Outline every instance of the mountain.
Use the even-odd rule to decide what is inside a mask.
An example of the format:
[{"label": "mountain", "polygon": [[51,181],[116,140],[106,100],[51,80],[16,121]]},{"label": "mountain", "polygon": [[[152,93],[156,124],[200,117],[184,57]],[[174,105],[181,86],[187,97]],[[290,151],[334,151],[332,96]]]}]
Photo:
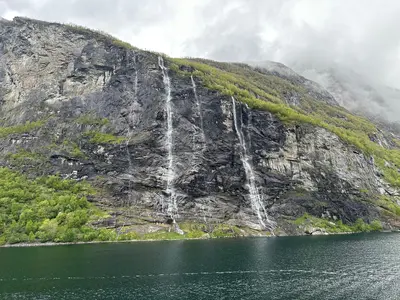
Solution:
[{"label": "mountain", "polygon": [[0,243],[51,241],[62,242],[101,240],[191,238],[252,235],[322,234],[334,232],[394,229],[399,226],[400,208],[398,202],[400,141],[364,118],[352,114],[340,106],[332,95],[317,84],[278,64],[273,67],[219,62],[200,59],[179,59],[138,49],[109,35],[77,26],[45,22],[18,17],[11,21],[1,20],[0,25],[0,173]]},{"label": "mountain", "polygon": [[298,67],[298,71],[304,76],[317,82],[331,94],[335,97],[339,104],[354,113],[363,115],[374,121],[380,122],[386,124],[391,124],[396,128],[399,128],[398,117],[399,105],[397,104],[400,97],[400,90],[377,83],[366,77],[361,75],[351,69],[341,66],[335,65],[329,68],[323,69],[303,66]]}]

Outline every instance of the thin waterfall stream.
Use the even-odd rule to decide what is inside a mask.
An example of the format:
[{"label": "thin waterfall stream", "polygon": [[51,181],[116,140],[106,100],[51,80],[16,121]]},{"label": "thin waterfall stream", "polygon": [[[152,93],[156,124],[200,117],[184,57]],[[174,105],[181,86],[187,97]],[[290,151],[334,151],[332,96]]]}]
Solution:
[{"label": "thin waterfall stream", "polygon": [[[128,162],[128,202],[127,204],[125,203],[128,208],[128,217],[129,215],[129,209],[131,209],[132,201],[132,177],[131,179],[133,167],[130,150],[129,151],[129,146],[131,139],[131,129],[133,125],[132,125],[134,122],[135,106],[134,104],[136,103],[138,99],[137,95],[138,91],[138,72],[136,69],[135,74],[134,93],[133,95],[131,104],[129,108],[127,119],[128,126],[127,129],[127,135],[125,145],[125,149]],[[122,230],[125,226],[125,220],[122,226]]]},{"label": "thin waterfall stream", "polygon": [[[132,163],[131,154],[129,150],[129,144],[131,140],[131,129],[134,123],[135,105],[133,105],[137,102],[138,98],[137,96],[138,92],[138,72],[136,69],[135,73],[134,92],[132,104],[130,106],[128,114],[128,132],[126,142],[125,144],[129,167],[129,175],[131,175],[132,167],[133,169]],[[129,190],[128,199],[129,203],[127,204],[132,204],[131,182],[131,178],[129,178]]]},{"label": "thin waterfall stream", "polygon": [[206,149],[206,140],[204,130],[204,124],[203,120],[202,107],[199,96],[198,97],[197,91],[197,87],[193,77],[192,75],[191,78],[192,88],[194,93],[197,109],[198,115],[199,113],[200,125],[200,131],[201,149],[203,153]]},{"label": "thin waterfall stream", "polygon": [[[175,175],[175,164],[173,152],[173,111],[171,103],[172,98],[171,95],[171,86],[170,79],[168,73],[168,69],[165,67],[163,58],[159,55],[158,60],[159,66],[162,72],[164,85],[166,90],[166,94],[165,109],[167,113],[167,123],[166,142],[165,142],[168,154],[167,153],[168,167],[166,177],[167,185],[165,191],[167,195],[166,212],[168,216],[172,219],[178,233],[183,234],[182,230],[180,230],[176,223],[175,219],[178,211],[177,204],[177,197],[174,185]],[[164,206],[162,210],[165,210]]]},{"label": "thin waterfall stream", "polygon": [[264,229],[269,229],[272,231],[274,228],[274,222],[270,220],[266,211],[264,207],[263,202],[257,188],[255,174],[252,165],[251,161],[252,159],[249,153],[244,136],[242,128],[243,127],[241,113],[240,116],[240,125],[239,127],[236,109],[236,100],[231,96],[232,101],[232,105],[234,124],[234,128],[239,140],[241,148],[240,154],[240,158],[242,162],[245,171],[247,184],[249,191],[249,196],[252,210],[254,211],[257,216],[260,226]]},{"label": "thin waterfall stream", "polygon": [[[203,158],[203,154],[207,149],[206,137],[205,136],[204,127],[203,114],[201,100],[197,92],[197,87],[193,75],[191,75],[191,81],[197,109],[197,113],[199,114],[200,125],[200,129],[199,134],[196,135],[200,137],[194,140],[194,158],[193,160],[196,169],[200,165]],[[210,215],[210,206],[203,203],[200,206],[200,208],[203,213],[203,219],[206,224],[207,222],[207,215]]]}]

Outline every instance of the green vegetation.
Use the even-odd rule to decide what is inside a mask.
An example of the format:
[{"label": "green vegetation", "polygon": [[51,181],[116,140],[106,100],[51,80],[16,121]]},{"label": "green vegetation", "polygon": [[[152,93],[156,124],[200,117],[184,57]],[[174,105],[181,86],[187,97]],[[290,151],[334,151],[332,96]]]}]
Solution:
[{"label": "green vegetation", "polygon": [[35,165],[40,164],[46,161],[46,157],[43,154],[35,152],[21,148],[15,153],[10,153],[6,155],[6,158],[11,161],[15,165],[23,166],[24,165],[30,165],[34,164]]},{"label": "green vegetation", "polygon": [[239,237],[244,235],[242,231],[238,227],[225,224],[210,224],[208,225],[200,223],[192,223],[186,222],[179,225],[185,234],[181,235],[175,232],[159,231],[142,235],[134,235],[134,239],[141,240],[149,240],[153,239],[158,240],[193,239],[205,238],[207,237],[216,238],[235,237]]},{"label": "green vegetation", "polygon": [[106,229],[96,229],[88,225],[93,221],[107,216],[87,201],[87,197],[96,193],[89,184],[82,182],[78,183],[72,180],[63,180],[56,176],[50,176],[31,180],[20,174],[5,168],[0,168],[0,243],[39,242],[53,241],[58,242],[104,240],[109,240],[112,234]]},{"label": "green vegetation", "polygon": [[397,216],[400,216],[400,207],[397,203],[396,201],[395,201],[391,198],[389,196],[381,195],[377,201],[376,202],[377,205],[387,210]]},{"label": "green vegetation", "polygon": [[375,220],[369,224],[365,223],[361,218],[357,219],[353,225],[349,225],[343,224],[342,220],[334,221],[315,217],[306,213],[301,217],[300,217],[294,221],[294,224],[301,226],[311,226],[315,228],[318,228],[326,230],[326,232],[331,233],[362,232],[380,231],[384,228],[379,220]]},{"label": "green vegetation", "polygon": [[109,120],[106,118],[101,118],[96,116],[92,114],[85,114],[80,116],[74,121],[78,124],[83,125],[100,126],[103,126],[109,124]]},{"label": "green vegetation", "polygon": [[207,236],[208,229],[206,224],[196,223],[183,223],[179,224],[180,227],[185,233],[186,238],[201,238]]},{"label": "green vegetation", "polygon": [[[297,86],[286,80],[278,77],[263,74],[245,65],[223,63],[206,60],[178,59],[170,59],[170,69],[183,76],[196,76],[208,88],[219,92],[225,95],[232,96],[254,109],[265,110],[274,114],[285,123],[307,123],[324,128],[340,137],[344,141],[361,150],[365,155],[374,157],[376,163],[383,172],[385,178],[390,184],[400,187],[400,176],[398,170],[400,166],[400,151],[396,149],[386,149],[370,140],[369,135],[377,131],[376,126],[364,118],[351,114],[341,107],[332,106],[319,100],[312,99],[303,87]],[[300,106],[291,106],[285,103],[284,92],[296,93],[300,100]],[[181,71],[191,69],[193,72]],[[182,68],[183,65],[190,68]]]},{"label": "green vegetation", "polygon": [[75,33],[93,36],[99,41],[104,42],[109,42],[118,47],[130,50],[133,50],[138,49],[130,44],[119,39],[105,32],[98,30],[94,30],[86,27],[73,24],[65,24],[69,30]]},{"label": "green vegetation", "polygon": [[393,143],[397,146],[396,147],[400,148],[400,140],[396,138],[394,138],[392,139]]},{"label": "green vegetation", "polygon": [[70,157],[78,159],[87,159],[86,155],[81,149],[77,143],[71,140],[63,140],[61,144],[54,142],[46,146],[42,147],[42,151],[44,152],[48,152],[48,151],[52,152],[56,151],[57,152],[67,152]]},{"label": "green vegetation", "polygon": [[143,235],[138,238],[141,240],[169,240],[184,239],[188,238],[183,235],[173,232],[158,231],[153,233],[148,233]]},{"label": "green vegetation", "polygon": [[126,140],[126,137],[116,136],[108,133],[104,133],[96,131],[88,131],[84,133],[84,136],[89,137],[89,142],[95,144],[120,144]]},{"label": "green vegetation", "polygon": [[[95,144],[120,144],[125,141],[126,141],[126,137],[120,136],[116,136],[110,133],[105,133],[101,131],[101,127],[105,126],[110,124],[110,121],[106,118],[101,118],[93,114],[85,114],[75,119],[76,123],[81,125],[90,126],[88,131],[83,134],[84,137],[89,137],[89,142]],[[78,153],[80,147],[74,147],[74,153]],[[94,127],[94,129],[89,129]]]},{"label": "green vegetation", "polygon": [[74,158],[80,158],[85,159],[87,158],[80,148],[77,143],[70,141],[65,140],[63,143],[62,148],[68,152]]},{"label": "green vegetation", "polygon": [[45,121],[39,120],[41,121],[29,122],[24,123],[26,124],[6,127],[0,127],[0,138],[4,138],[10,135],[15,134],[29,133],[29,132],[39,128],[44,125]]},{"label": "green vegetation", "polygon": [[219,225],[215,225],[213,229],[210,233],[210,236],[213,238],[232,237],[236,237],[243,236],[243,234],[240,229],[236,226],[233,226],[225,224],[217,224]]}]

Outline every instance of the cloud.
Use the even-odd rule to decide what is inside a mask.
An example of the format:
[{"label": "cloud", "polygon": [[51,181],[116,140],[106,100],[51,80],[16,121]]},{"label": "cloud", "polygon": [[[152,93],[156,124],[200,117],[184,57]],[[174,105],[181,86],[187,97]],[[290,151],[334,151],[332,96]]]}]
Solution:
[{"label": "cloud", "polygon": [[[222,60],[276,60],[298,68],[304,65],[310,66],[327,67],[337,64],[341,64],[392,85],[398,85],[397,79],[400,74],[400,66],[398,62],[400,57],[400,20],[398,16],[400,12],[400,2],[388,0],[384,2],[378,1],[364,0],[361,6],[359,1],[336,0],[332,1],[303,0],[293,1],[268,1],[243,0],[236,1],[238,8],[219,15],[217,21],[208,25],[206,32],[186,43],[188,51],[193,55],[206,55],[212,58]],[[209,5],[214,8],[214,15],[223,9],[215,2]],[[205,10],[212,11],[207,6]]]},{"label": "cloud", "polygon": [[[400,2],[396,0],[323,0],[190,0],[112,0],[0,0],[0,15],[8,18],[18,15],[52,21],[77,23],[109,32],[139,47],[166,53],[173,56],[197,56],[226,61],[245,61],[270,60],[282,62],[300,72],[306,73],[312,70],[328,70],[332,68],[346,68],[359,74],[368,81],[400,88],[400,30]],[[398,100],[392,97],[392,101]]]}]

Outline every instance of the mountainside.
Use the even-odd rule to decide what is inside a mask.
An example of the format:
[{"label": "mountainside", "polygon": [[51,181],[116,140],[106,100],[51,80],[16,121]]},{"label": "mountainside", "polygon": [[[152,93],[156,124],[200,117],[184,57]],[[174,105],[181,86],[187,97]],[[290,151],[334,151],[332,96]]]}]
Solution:
[{"label": "mountainside", "polygon": [[0,242],[99,240],[296,234],[353,231],[398,228],[400,212],[398,196],[400,156],[400,141],[363,118],[353,115],[340,106],[330,94],[315,83],[295,74],[281,74],[265,67],[223,63],[197,59],[175,59],[137,49],[108,35],[75,26],[41,22],[24,18],[16,18],[12,21],[0,21],[0,162],[3,167],[0,182]]},{"label": "mountainside", "polygon": [[400,91],[397,89],[373,82],[373,81],[349,69],[339,66],[335,66],[325,69],[308,68],[304,66],[299,68],[300,73],[304,76],[313,80],[318,83],[333,95],[340,105],[355,113],[363,115],[383,126],[388,126],[399,135],[398,110],[398,100],[400,97]]}]

